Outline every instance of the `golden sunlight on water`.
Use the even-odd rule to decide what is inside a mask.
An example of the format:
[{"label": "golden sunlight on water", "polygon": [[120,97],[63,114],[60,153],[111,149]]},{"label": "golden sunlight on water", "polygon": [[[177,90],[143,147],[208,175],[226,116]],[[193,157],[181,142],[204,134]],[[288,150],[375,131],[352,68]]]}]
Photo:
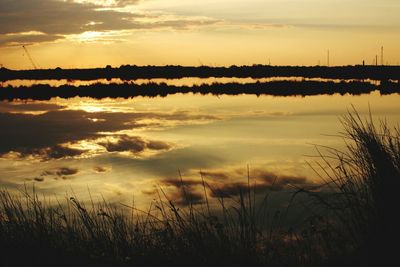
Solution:
[{"label": "golden sunlight on water", "polygon": [[339,118],[354,106],[362,116],[368,115],[369,107],[376,118],[385,119],[392,127],[400,121],[399,94],[381,95],[377,91],[371,94],[355,96],[325,95],[301,97],[282,97],[243,95],[218,97],[209,95],[177,94],[166,97],[94,100],[89,98],[55,99],[48,101],[17,101],[0,103],[1,136],[0,182],[2,186],[14,191],[25,184],[29,186],[34,183],[37,190],[46,195],[62,196],[71,191],[83,198],[88,198],[88,189],[95,198],[102,196],[109,201],[129,202],[134,194],[137,205],[146,205],[154,197],[155,187],[162,187],[171,198],[179,200],[178,169],[184,180],[191,184],[192,195],[200,199],[200,170],[208,183],[217,188],[229,189],[230,185],[246,180],[248,164],[251,176],[259,183],[267,185],[272,177],[280,177],[288,182],[280,189],[313,184],[318,181],[317,175],[307,166],[307,161],[316,160],[311,155],[316,155],[314,144],[343,149],[343,140],[336,136],[342,129]]}]

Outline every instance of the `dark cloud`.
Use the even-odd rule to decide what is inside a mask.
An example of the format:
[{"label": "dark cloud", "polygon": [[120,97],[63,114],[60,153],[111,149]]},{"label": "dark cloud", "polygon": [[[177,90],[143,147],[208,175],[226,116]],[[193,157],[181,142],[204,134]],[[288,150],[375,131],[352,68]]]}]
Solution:
[{"label": "dark cloud", "polygon": [[[72,1],[44,0],[0,0],[0,34],[5,35],[0,38],[0,45],[21,44],[28,44],[37,42],[50,41],[62,38],[66,35],[79,34],[88,31],[111,31],[141,29],[161,28],[166,27],[180,29],[184,29],[190,26],[200,26],[215,23],[215,21],[209,20],[180,20],[182,19],[153,22],[148,22],[138,21],[139,18],[143,18],[154,17],[154,15],[150,16],[135,14],[128,12],[124,12],[108,8],[111,6],[97,5],[90,3],[79,3]],[[139,1],[131,0],[116,0],[111,7],[123,7],[129,5],[135,4]],[[38,32],[44,35],[37,35]]]},{"label": "dark cloud", "polygon": [[88,3],[76,3],[71,1],[43,0],[21,0],[17,1],[11,0],[2,0],[0,3],[0,34],[18,33],[35,31],[49,35],[68,34],[76,34],[88,31],[97,31],[130,29],[136,25],[131,20],[140,16],[125,12],[121,12],[110,10],[98,10],[101,6]]},{"label": "dark cloud", "polygon": [[9,46],[18,45],[18,46],[23,45],[30,45],[35,43],[50,42],[60,39],[62,39],[65,37],[61,35],[51,34],[46,35],[44,34],[37,35],[37,34],[28,35],[24,34],[15,34],[11,35],[4,35],[0,36],[0,46],[4,46],[5,45]]},{"label": "dark cloud", "polygon": [[273,190],[281,190],[286,188],[289,186],[298,187],[305,186],[310,184],[306,177],[300,176],[281,175],[273,173],[267,171],[259,170],[255,169],[257,170],[252,171],[252,175],[263,182],[263,183],[267,185]]},{"label": "dark cloud", "polygon": [[60,167],[62,168],[57,169],[55,172],[56,175],[61,176],[65,176],[74,175],[78,173],[78,169],[74,168],[64,167]]},{"label": "dark cloud", "polygon": [[120,122],[102,121],[95,122],[90,119],[91,115],[83,111],[51,111],[40,115],[20,114],[0,113],[0,125],[2,125],[2,131],[0,131],[0,155],[12,151],[18,152],[24,155],[29,154],[48,154],[52,157],[58,158],[62,153],[79,153],[70,149],[63,149],[60,144],[98,137],[97,131],[113,131],[127,129]]},{"label": "dark cloud", "polygon": [[44,181],[44,177],[35,177],[33,180],[37,182],[43,182]]},{"label": "dark cloud", "polygon": [[130,121],[132,116],[124,114],[95,114],[96,118],[102,119],[96,122],[90,119],[95,115],[82,111],[51,111],[40,115],[20,114],[0,113],[0,124],[3,128],[0,132],[0,155],[11,151],[18,152],[25,156],[30,154],[42,156],[46,158],[61,158],[64,156],[74,156],[82,154],[85,151],[62,147],[60,144],[88,139],[93,139],[102,136],[97,132],[110,132],[127,129],[134,128],[134,124],[126,125],[125,122]]},{"label": "dark cloud", "polygon": [[4,113],[5,112],[13,112],[17,113],[28,112],[42,111],[45,112],[59,110],[65,108],[65,106],[57,105],[58,104],[37,103],[22,103],[8,102],[2,101],[4,102],[0,102],[0,112]]},{"label": "dark cloud", "polygon": [[171,145],[165,142],[159,141],[149,141],[147,144],[147,148],[153,150],[167,150],[171,148]]},{"label": "dark cloud", "polygon": [[[186,112],[176,112],[172,114],[160,113],[114,113],[104,112],[90,113],[80,110],[58,110],[62,106],[54,105],[45,106],[45,104],[39,105],[27,104],[27,106],[20,105],[2,104],[0,109],[11,111],[16,109],[20,112],[44,109],[52,109],[52,110],[39,115],[12,113],[0,113],[0,123],[1,127],[0,136],[0,156],[13,151],[18,153],[23,157],[31,155],[40,157],[45,160],[79,156],[88,151],[68,147],[63,144],[74,143],[84,140],[92,140],[105,136],[100,132],[113,132],[147,126],[147,124],[139,122],[144,119],[170,120],[175,121],[212,119],[216,117],[197,115],[192,115]],[[139,137],[135,137],[124,135],[119,135],[117,142],[104,142],[100,143],[110,152],[116,151],[130,151],[133,153],[139,153],[147,149],[157,151],[168,150],[171,148],[171,144],[161,141],[153,140],[146,140]]]},{"label": "dark cloud", "polygon": [[108,171],[109,171],[109,169],[105,167],[100,166],[96,166],[92,169],[96,172],[99,173],[104,173]]},{"label": "dark cloud", "polygon": [[202,180],[185,179],[181,179],[167,178],[160,181],[165,186],[171,186],[175,188],[172,194],[169,195],[169,198],[175,203],[182,206],[186,206],[192,204],[194,205],[204,203],[204,195],[197,192],[197,186],[202,185]]},{"label": "dark cloud", "polygon": [[80,171],[76,168],[65,167],[61,167],[59,168],[43,171],[40,176],[42,177],[45,176],[68,176],[77,174]]},{"label": "dark cloud", "polygon": [[40,175],[40,176],[34,178],[33,180],[39,182],[43,182],[45,179],[45,177],[52,177],[57,180],[58,179],[60,178],[64,180],[68,179],[72,176],[76,175],[79,171],[77,168],[63,167],[59,167],[61,168],[57,168],[43,171]]},{"label": "dark cloud", "polygon": [[[114,132],[148,126],[140,120],[149,119],[180,121],[188,120],[205,119],[200,115],[191,115],[185,112],[169,114],[163,113],[159,114],[155,113],[126,113],[118,112],[114,113],[104,112],[91,113],[80,110],[56,110],[60,108],[58,105],[50,106],[36,106],[31,104],[27,104],[25,111],[33,109],[49,108],[54,110],[38,115],[13,113],[0,113],[0,123],[1,127],[0,136],[0,156],[13,151],[18,153],[23,157],[31,155],[41,157],[45,160],[79,156],[87,151],[85,150],[70,148],[63,144],[74,143],[84,140],[94,140],[100,137],[104,137],[103,132]],[[103,142],[102,144],[109,151],[130,151],[134,153],[139,153],[147,149],[156,151],[167,150],[171,149],[171,144],[165,142],[154,140],[146,140],[139,137],[133,137],[125,135],[118,135],[118,142]],[[6,110],[11,111],[10,109],[17,108],[19,113],[24,111],[24,105],[12,105],[8,104],[2,107]]]},{"label": "dark cloud", "polygon": [[[141,170],[152,173],[152,174],[163,177],[175,177],[179,168],[183,172],[201,168],[201,169],[214,168],[226,164],[226,157],[204,149],[193,146],[188,147],[172,149],[149,158],[143,159],[135,159],[132,165],[132,158],[126,159],[119,157],[108,157],[108,161],[112,161],[113,164],[120,164],[126,166],[130,165],[133,170]],[[157,168],[153,167],[157,165]]]},{"label": "dark cloud", "polygon": [[[296,188],[301,188],[308,187],[316,185],[311,182],[306,178],[302,176],[295,176],[283,175],[277,174],[262,170],[257,169],[251,171],[251,179],[250,183],[251,191],[253,191],[257,194],[262,194],[268,191],[281,191]],[[241,194],[245,194],[249,189],[248,182],[231,182],[227,181],[222,184],[220,183],[209,183],[212,190],[211,196],[216,197],[227,197],[238,196]]]},{"label": "dark cloud", "polygon": [[160,141],[147,141],[140,137],[124,135],[120,135],[118,141],[114,142],[102,142],[98,143],[106,148],[108,152],[119,152],[128,151],[134,153],[138,153],[142,152],[147,149],[154,150],[167,150],[171,148],[170,144]]},{"label": "dark cloud", "polygon": [[172,202],[182,206],[201,204],[205,202],[203,194],[194,191],[190,189],[186,188],[184,192],[184,190],[180,190],[175,192],[171,195],[169,196]]},{"label": "dark cloud", "polygon": [[38,157],[45,161],[53,159],[58,159],[72,157],[76,157],[88,151],[86,150],[85,150],[70,148],[59,145],[56,145],[52,147],[43,148],[35,149],[37,148],[31,149],[27,148],[19,150],[18,152],[21,158],[26,157],[31,155],[35,157]]},{"label": "dark cloud", "polygon": [[185,187],[189,187],[202,184],[202,181],[200,180],[191,180],[185,179],[183,180],[171,178],[168,178],[161,180],[162,185],[173,186],[179,189],[183,184]]},{"label": "dark cloud", "polygon": [[[250,183],[251,191],[257,194],[264,194],[268,191],[280,191],[298,188],[311,187],[316,185],[302,176],[292,176],[273,173],[260,169],[255,169],[250,171],[251,178]],[[244,181],[238,181],[238,178],[243,177],[244,172],[239,169],[235,169],[224,172],[220,171],[201,171],[203,177],[206,181],[207,186],[210,190],[210,195],[217,198],[224,197],[233,197],[238,196],[241,194],[246,194],[249,190],[247,179]],[[176,187],[177,191],[184,189],[191,191],[199,190],[203,185],[202,180],[186,179],[176,179],[166,178],[161,181],[163,185]]]},{"label": "dark cloud", "polygon": [[107,150],[109,152],[115,152],[130,151],[134,153],[142,152],[146,147],[146,143],[142,138],[138,137],[130,137],[126,135],[122,136],[121,136],[117,142],[106,142],[100,143],[98,144],[104,146]]},{"label": "dark cloud", "polygon": [[[248,192],[248,188],[247,184],[243,183],[228,183],[218,186],[215,187],[211,186],[211,196],[217,198],[223,198],[227,197],[238,196],[241,194],[245,194]],[[260,185],[257,185],[257,189],[260,190]]]},{"label": "dark cloud", "polygon": [[223,172],[217,171],[201,171],[201,175],[205,178],[213,179],[218,180],[223,180],[228,179],[228,174]]}]

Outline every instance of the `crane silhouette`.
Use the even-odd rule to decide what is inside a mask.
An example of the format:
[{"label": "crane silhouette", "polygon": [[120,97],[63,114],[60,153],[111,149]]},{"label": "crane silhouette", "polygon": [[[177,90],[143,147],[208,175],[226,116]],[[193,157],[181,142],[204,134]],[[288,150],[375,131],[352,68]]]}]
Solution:
[{"label": "crane silhouette", "polygon": [[24,50],[28,58],[36,71],[37,67],[37,66],[34,62],[30,54],[27,49],[23,44],[22,47]]}]

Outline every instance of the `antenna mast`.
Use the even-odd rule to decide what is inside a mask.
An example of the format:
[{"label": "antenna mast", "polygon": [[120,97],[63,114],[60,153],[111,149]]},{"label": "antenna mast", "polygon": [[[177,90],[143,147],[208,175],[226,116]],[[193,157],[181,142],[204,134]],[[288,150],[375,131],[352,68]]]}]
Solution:
[{"label": "antenna mast", "polygon": [[37,67],[29,53],[26,47],[23,45],[22,47],[24,50],[28,58],[36,71]]}]

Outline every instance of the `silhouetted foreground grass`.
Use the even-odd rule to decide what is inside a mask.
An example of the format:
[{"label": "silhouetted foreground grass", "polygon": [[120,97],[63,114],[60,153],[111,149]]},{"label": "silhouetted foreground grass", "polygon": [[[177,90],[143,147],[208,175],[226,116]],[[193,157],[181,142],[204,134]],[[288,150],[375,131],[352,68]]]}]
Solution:
[{"label": "silhouetted foreground grass", "polygon": [[343,81],[338,83],[334,82],[304,81],[299,82],[293,81],[274,81],[270,82],[240,83],[221,83],[205,84],[189,86],[177,86],[160,83],[137,84],[128,82],[121,84],[98,84],[77,86],[69,85],[63,85],[58,87],[54,87],[44,84],[39,84],[27,87],[23,86],[17,87],[10,86],[1,88],[0,93],[0,100],[26,99],[43,100],[48,100],[54,97],[69,98],[78,96],[81,97],[89,97],[99,99],[110,97],[111,98],[127,98],[139,96],[144,96],[153,97],[160,96],[164,97],[171,94],[182,93],[192,93],[222,95],[234,95],[245,94],[283,96],[307,96],[325,94],[350,94],[355,95],[372,93],[372,91],[379,90],[381,94],[400,93],[400,83],[386,81],[382,81],[380,85],[375,85],[368,82],[356,81],[347,82]]},{"label": "silhouetted foreground grass", "polygon": [[[399,128],[389,129],[386,123],[382,121],[378,129],[374,124],[371,117],[364,122],[356,112],[343,118],[342,122],[345,131],[343,135],[347,145],[347,150],[343,152],[330,148],[327,155],[320,154],[326,165],[320,165],[327,179],[326,184],[334,191],[330,196],[322,198],[316,194],[305,190],[306,193],[315,199],[315,203],[328,209],[336,220],[336,229],[341,229],[341,231],[353,245],[358,254],[353,254],[357,261],[367,266],[384,266],[394,261],[398,261],[398,244],[400,236],[399,196],[400,182],[400,133]],[[335,159],[335,164],[330,163],[330,158]]]},{"label": "silhouetted foreground grass", "polygon": [[[12,196],[6,191],[0,192],[0,233],[1,265],[6,266],[150,266],[157,264],[165,266],[341,266],[373,263],[382,265],[395,254],[396,247],[391,246],[390,241],[398,242],[399,222],[397,214],[397,192],[400,187],[400,134],[398,130],[391,131],[383,124],[379,132],[371,121],[363,122],[356,114],[344,117],[345,137],[349,138],[347,151],[341,153],[331,148],[328,156],[321,155],[324,160],[321,164],[323,176],[327,181],[321,187],[311,189],[299,188],[293,195],[292,202],[301,193],[314,200],[307,204],[313,215],[306,217],[298,228],[282,227],[280,223],[286,212],[268,214],[268,191],[262,202],[256,201],[256,193],[248,176],[248,189],[243,191],[237,199],[219,199],[218,207],[211,207],[208,202],[202,206],[194,205],[187,198],[188,206],[180,209],[159,189],[160,196],[147,211],[140,211],[133,207],[116,206],[105,202],[86,207],[75,198],[69,198],[65,204],[50,207],[34,193]],[[211,188],[204,182],[204,191],[206,196]],[[330,190],[320,190],[327,186]]]}]

